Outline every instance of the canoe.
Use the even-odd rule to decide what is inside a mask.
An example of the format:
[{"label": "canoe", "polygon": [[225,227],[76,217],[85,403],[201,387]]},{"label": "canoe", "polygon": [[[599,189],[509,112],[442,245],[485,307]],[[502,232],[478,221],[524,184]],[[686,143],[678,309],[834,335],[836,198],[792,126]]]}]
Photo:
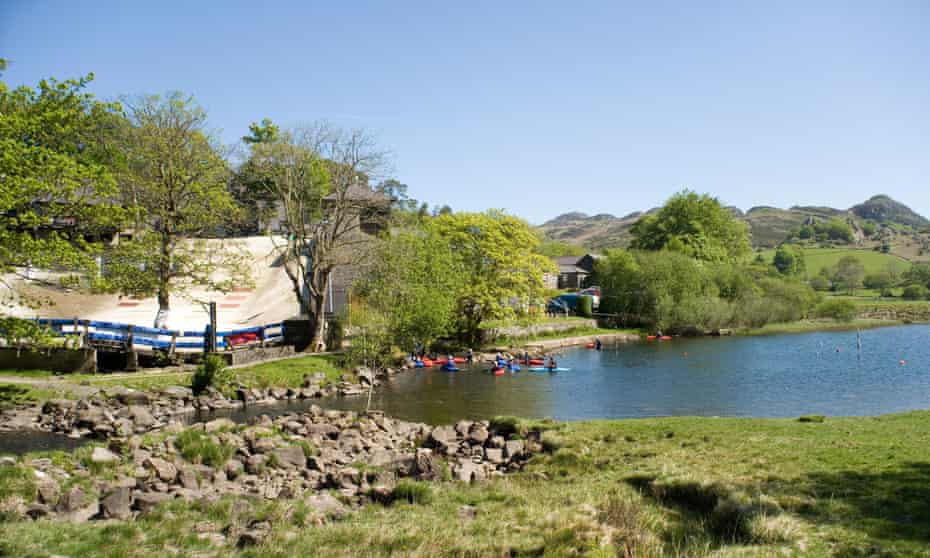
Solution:
[{"label": "canoe", "polygon": [[501,367],[496,367],[491,370],[492,373],[496,376],[504,375],[505,373],[505,369]]},{"label": "canoe", "polygon": [[570,369],[561,367],[554,368],[540,367],[532,367],[528,370],[536,372],[547,372],[566,371],[570,371]]}]

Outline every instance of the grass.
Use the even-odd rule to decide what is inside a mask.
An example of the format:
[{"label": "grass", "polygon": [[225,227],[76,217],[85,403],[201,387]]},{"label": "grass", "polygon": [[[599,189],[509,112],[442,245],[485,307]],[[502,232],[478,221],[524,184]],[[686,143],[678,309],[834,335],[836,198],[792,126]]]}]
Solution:
[{"label": "grass", "polygon": [[0,369],[0,376],[9,376],[27,378],[47,378],[56,375],[54,372],[45,370],[35,369]]},{"label": "grass", "polygon": [[[308,528],[296,502],[252,500],[246,513],[233,513],[233,497],[214,502],[174,502],[136,521],[74,525],[44,521],[0,523],[0,556],[163,556],[168,548],[176,555],[236,555],[245,557],[490,556],[718,556],[904,557],[930,555],[930,411],[876,417],[826,418],[821,422],[801,422],[797,419],[670,418],[580,422],[557,424],[560,443],[551,453],[535,456],[524,473],[472,485],[448,482],[429,485],[427,499],[407,482],[393,505],[370,504],[343,520]],[[273,532],[263,545],[236,550],[234,537],[217,548],[198,538],[192,526],[208,522],[219,532],[233,532],[257,517],[270,522]],[[463,505],[474,508],[474,520],[461,515]]]},{"label": "grass", "polygon": [[[821,269],[835,266],[839,260],[846,256],[853,256],[860,260],[868,274],[892,270],[897,274],[907,271],[912,265],[909,261],[897,256],[868,249],[840,248],[807,248],[803,250],[808,276],[813,277],[817,276]],[[759,253],[770,262],[774,256],[776,250],[764,250]]]},{"label": "grass", "polygon": [[32,405],[49,399],[74,397],[66,390],[60,390],[48,389],[25,384],[0,383],[0,411],[6,410],[22,405]]},{"label": "grass", "polygon": [[189,429],[178,435],[174,443],[178,450],[185,459],[192,463],[205,465],[220,469],[235,452],[236,448],[228,444],[216,441],[212,436],[201,431],[193,429]]},{"label": "grass", "polygon": [[837,321],[832,319],[809,319],[795,322],[781,323],[773,323],[757,328],[749,328],[736,330],[739,335],[765,335],[799,333],[819,331],[840,331],[900,325],[900,321],[877,319],[858,319],[848,322]]},{"label": "grass", "polygon": [[601,335],[608,335],[620,333],[630,333],[639,334],[639,331],[627,329],[611,329],[588,327],[578,327],[576,328],[551,332],[546,332],[529,336],[502,336],[495,339],[490,345],[491,347],[506,346],[520,346],[540,341],[556,339],[561,339],[584,336]]}]

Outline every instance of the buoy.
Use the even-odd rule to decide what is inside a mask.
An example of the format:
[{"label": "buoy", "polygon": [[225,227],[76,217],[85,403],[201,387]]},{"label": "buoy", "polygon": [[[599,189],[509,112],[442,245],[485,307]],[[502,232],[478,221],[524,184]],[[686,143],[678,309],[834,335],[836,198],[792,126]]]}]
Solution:
[{"label": "buoy", "polygon": [[906,363],[906,361],[902,359],[901,361],[900,359],[900,365],[904,366]]}]

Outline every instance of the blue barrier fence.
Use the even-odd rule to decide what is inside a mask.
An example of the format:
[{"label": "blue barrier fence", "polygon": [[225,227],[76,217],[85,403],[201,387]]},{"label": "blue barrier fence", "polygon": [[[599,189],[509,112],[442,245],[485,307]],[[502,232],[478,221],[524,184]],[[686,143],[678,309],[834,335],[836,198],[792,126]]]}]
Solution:
[{"label": "blue barrier fence", "polygon": [[[38,324],[46,326],[59,335],[83,335],[91,344],[95,341],[113,343],[121,343],[135,350],[163,350],[189,352],[203,352],[207,335],[207,327],[200,331],[172,330],[93,320],[70,319],[52,318],[54,319],[38,318]],[[217,349],[225,349],[256,344],[277,344],[284,341],[284,327],[283,322],[216,332]]]}]

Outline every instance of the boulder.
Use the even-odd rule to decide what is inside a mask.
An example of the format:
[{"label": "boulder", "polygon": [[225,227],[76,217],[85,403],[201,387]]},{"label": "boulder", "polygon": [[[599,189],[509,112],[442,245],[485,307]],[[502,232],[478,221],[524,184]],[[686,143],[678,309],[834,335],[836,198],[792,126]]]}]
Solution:
[{"label": "boulder", "polygon": [[163,502],[168,500],[171,498],[168,494],[153,492],[135,492],[132,498],[133,506],[142,513],[147,513]]},{"label": "boulder", "polygon": [[99,464],[112,464],[120,461],[120,457],[108,449],[103,447],[95,447],[92,452],[90,458],[92,463]]},{"label": "boulder", "polygon": [[225,463],[224,468],[225,473],[229,479],[234,479],[241,475],[244,470],[244,466],[242,462],[238,460],[234,459],[230,459]]},{"label": "boulder", "polygon": [[131,518],[131,493],[130,488],[119,486],[112,489],[100,502],[103,517],[106,518],[123,520]]},{"label": "boulder", "polygon": [[272,453],[281,467],[287,469],[291,469],[296,468],[301,469],[306,467],[307,460],[302,447],[295,446],[276,448]]},{"label": "boulder", "polygon": [[148,395],[145,391],[132,390],[128,389],[121,392],[115,397],[122,403],[126,405],[150,405],[150,400]]},{"label": "boulder", "polygon": [[161,390],[161,394],[172,399],[188,399],[194,397],[191,389],[187,387],[177,386],[170,386]]},{"label": "boulder", "polygon": [[485,448],[484,451],[486,459],[490,462],[495,465],[500,464],[504,462],[503,453],[503,449],[493,448]]},{"label": "boulder", "polygon": [[129,415],[135,425],[139,427],[147,429],[156,423],[156,420],[150,412],[147,407],[140,405],[131,405],[129,408]]},{"label": "boulder", "polygon": [[146,466],[154,470],[158,478],[167,483],[174,482],[177,476],[177,468],[171,463],[163,459],[155,457],[150,457],[145,462]]},{"label": "boulder", "polygon": [[60,491],[59,483],[51,477],[47,477],[36,483],[40,502],[50,506],[54,506],[58,503]]},{"label": "boulder", "polygon": [[267,456],[263,454],[257,454],[248,457],[245,464],[245,470],[250,474],[256,474],[264,470],[265,464],[267,460]]},{"label": "boulder", "polygon": [[218,418],[208,422],[203,425],[204,429],[207,433],[213,433],[222,430],[228,430],[233,429],[237,424],[228,418]]},{"label": "boulder", "polygon": [[188,468],[181,468],[178,473],[178,480],[183,488],[189,490],[197,490],[199,487],[198,479],[196,473],[192,470]]},{"label": "boulder", "polygon": [[474,423],[470,429],[468,435],[468,439],[471,443],[482,445],[489,437],[488,429],[483,425],[479,423]]},{"label": "boulder", "polygon": [[445,446],[454,443],[456,439],[456,433],[453,427],[447,426],[438,426],[431,431],[429,435],[429,439],[436,447]]},{"label": "boulder", "polygon": [[444,474],[444,463],[439,459],[435,455],[429,448],[418,448],[416,452],[415,461],[415,470],[418,477],[425,480],[437,480],[443,478]]},{"label": "boulder", "polygon": [[504,446],[504,457],[509,460],[521,457],[524,453],[525,445],[523,440],[508,440]]},{"label": "boulder", "polygon": [[51,508],[47,505],[39,503],[32,503],[26,507],[25,514],[32,519],[36,520],[37,519],[48,516],[51,512]]},{"label": "boulder", "polygon": [[330,493],[323,492],[314,494],[303,501],[307,508],[325,518],[342,519],[348,512],[347,507],[343,504]]}]

